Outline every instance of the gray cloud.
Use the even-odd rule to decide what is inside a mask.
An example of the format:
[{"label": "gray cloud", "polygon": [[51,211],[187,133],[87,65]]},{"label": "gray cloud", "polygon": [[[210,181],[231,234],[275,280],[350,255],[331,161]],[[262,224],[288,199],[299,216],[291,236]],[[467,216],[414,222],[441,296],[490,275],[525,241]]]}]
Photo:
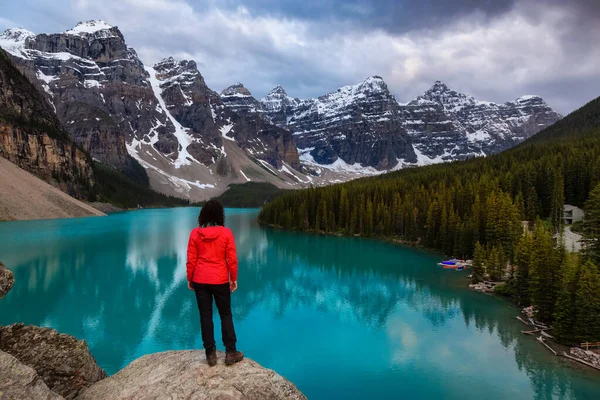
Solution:
[{"label": "gray cloud", "polygon": [[21,26],[38,33],[64,31],[80,20],[101,19],[120,27],[130,45],[137,49],[144,62],[151,63],[168,56],[195,59],[208,84],[217,91],[240,80],[258,97],[265,95],[275,84],[282,84],[291,96],[312,97],[334,90],[340,86],[356,83],[371,75],[382,75],[399,101],[408,101],[424,91],[438,78],[455,89],[485,100],[500,102],[509,101],[523,94],[540,94],[554,108],[565,114],[600,95],[600,2],[596,0],[490,0],[365,1],[319,0],[290,1],[254,0],[243,2],[232,0],[104,0],[65,0],[60,8],[51,0],[21,0],[4,6],[0,27]]}]

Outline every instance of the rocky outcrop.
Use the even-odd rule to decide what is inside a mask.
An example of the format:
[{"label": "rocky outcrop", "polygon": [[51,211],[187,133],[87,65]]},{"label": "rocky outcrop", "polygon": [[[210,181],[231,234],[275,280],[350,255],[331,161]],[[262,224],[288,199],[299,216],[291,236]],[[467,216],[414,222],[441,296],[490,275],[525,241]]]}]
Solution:
[{"label": "rocky outcrop", "polygon": [[34,326],[25,326],[21,324],[14,324],[6,327],[0,327],[0,350],[14,356],[22,363],[34,369],[40,377],[50,389],[68,399],[73,399],[84,389],[106,377],[106,373],[99,367],[91,354],[85,341],[80,341],[67,334],[59,334],[56,330]]},{"label": "rocky outcrop", "polygon": [[156,111],[157,105],[144,67],[133,49],[128,48],[119,29],[100,21],[83,22],[63,33],[35,35],[29,31],[10,29],[0,36],[0,45],[11,54],[16,65],[44,93],[59,119],[73,140],[96,159],[127,172],[135,173],[135,162],[128,154],[126,144],[137,131],[149,131],[157,119],[166,124],[166,117]]},{"label": "rocky outcrop", "polygon": [[239,146],[253,157],[263,160],[278,169],[288,166],[300,170],[300,164],[296,141],[289,130],[275,125],[265,111],[262,104],[251,95],[250,91],[240,83],[236,83],[221,92],[221,98],[225,106],[234,112],[231,120],[233,124],[227,135],[237,142]]},{"label": "rocky outcrop", "polygon": [[424,163],[460,160],[469,157],[491,155],[512,147],[559,120],[561,116],[555,112],[538,96],[523,96],[514,101],[501,104],[476,100],[470,96],[457,92],[438,80],[430,89],[416,99],[402,106],[403,125],[412,138],[416,150]]},{"label": "rocky outcrop", "polygon": [[247,359],[231,367],[224,366],[224,353],[218,353],[219,363],[214,367],[208,367],[203,351],[168,351],[144,356],[134,361],[118,373],[93,385],[85,391],[77,398],[83,400],[108,400],[154,398],[159,394],[164,398],[191,399],[221,399],[300,400],[306,398],[293,384],[273,371],[264,368],[252,361]]},{"label": "rocky outcrop", "polygon": [[[475,156],[489,155],[508,149],[557,121],[561,116],[555,112],[538,96],[523,96],[514,101],[501,104],[479,101],[470,96],[452,90],[439,81],[423,94],[407,104],[398,104],[380,77],[372,77],[358,85],[343,87],[334,92],[316,99],[302,100],[290,97],[280,85],[275,88],[260,102],[273,123],[293,130],[301,152],[301,159],[305,164],[334,165],[339,158],[345,169],[357,162],[362,167],[372,167],[380,171],[398,168],[408,165],[424,165],[439,162],[459,160]],[[363,169],[363,173],[373,173],[367,169]]]},{"label": "rocky outcrop", "polygon": [[64,398],[50,390],[46,384],[40,379],[35,370],[21,363],[14,357],[0,350],[0,398],[8,400],[34,399],[38,400],[59,400]]},{"label": "rocky outcrop", "polygon": [[86,199],[94,182],[91,161],[88,155],[72,143],[49,105],[42,96],[27,79],[14,66],[6,53],[0,49],[0,155],[22,168],[77,198]]},{"label": "rocky outcrop", "polygon": [[14,276],[12,272],[6,268],[4,264],[0,261],[0,300],[11,290],[14,283]]},{"label": "rocky outcrop", "polygon": [[284,90],[278,86],[261,102],[272,119],[293,132],[303,161],[308,164],[327,165],[338,162],[348,166],[369,167],[382,171],[389,170],[406,163],[416,163],[417,159],[412,147],[411,140],[402,126],[399,105],[381,77],[373,76],[357,85],[343,87],[334,92],[314,99],[302,100],[287,98]]}]

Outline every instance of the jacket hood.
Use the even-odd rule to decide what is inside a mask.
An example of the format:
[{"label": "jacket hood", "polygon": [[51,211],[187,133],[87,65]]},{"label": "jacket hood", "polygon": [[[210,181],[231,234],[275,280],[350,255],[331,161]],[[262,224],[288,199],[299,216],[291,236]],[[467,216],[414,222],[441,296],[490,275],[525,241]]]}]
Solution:
[{"label": "jacket hood", "polygon": [[200,240],[205,241],[212,241],[218,238],[221,234],[223,227],[219,226],[213,226],[209,227],[199,228],[199,234]]}]

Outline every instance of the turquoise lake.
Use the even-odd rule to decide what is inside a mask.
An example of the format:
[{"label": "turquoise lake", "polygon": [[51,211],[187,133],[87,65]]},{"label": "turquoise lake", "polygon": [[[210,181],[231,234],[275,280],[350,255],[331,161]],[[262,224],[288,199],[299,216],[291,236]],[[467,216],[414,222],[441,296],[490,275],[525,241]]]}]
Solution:
[{"label": "turquoise lake", "polygon": [[[465,272],[445,271],[435,265],[442,257],[432,253],[373,240],[309,235],[263,228],[256,223],[257,210],[227,210],[227,224],[235,234],[240,264],[239,289],[231,296],[239,348],[250,358],[290,379],[311,399],[600,399],[600,375],[549,353],[532,338],[519,333],[525,326],[515,319],[519,310],[501,299],[468,291]],[[198,208],[179,208],[118,213],[107,217],[0,223],[0,258],[15,274],[15,287],[0,303],[0,325],[21,322],[52,327],[86,341],[101,367],[111,374],[144,354],[167,350],[201,348],[199,317],[193,293],[186,288],[185,260],[188,236],[197,219]],[[215,314],[217,341],[221,350],[219,320]]]}]

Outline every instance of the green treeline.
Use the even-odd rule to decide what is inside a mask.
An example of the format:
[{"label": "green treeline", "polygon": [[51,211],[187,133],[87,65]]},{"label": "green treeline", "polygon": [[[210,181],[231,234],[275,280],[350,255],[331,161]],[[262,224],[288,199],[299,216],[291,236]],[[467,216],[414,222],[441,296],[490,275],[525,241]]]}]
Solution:
[{"label": "green treeline", "polygon": [[266,202],[271,201],[287,191],[283,190],[270,183],[264,182],[248,182],[243,184],[232,184],[224,193],[214,199],[221,202],[225,207],[240,208],[251,208],[262,207]]},{"label": "green treeline", "polygon": [[121,208],[128,209],[140,207],[168,207],[183,206],[190,205],[188,200],[166,195],[153,190],[146,184],[142,182],[134,181],[123,173],[108,165],[96,162],[94,164],[94,176],[96,180],[93,188],[94,192],[90,200],[108,203],[112,204]]},{"label": "green treeline", "polygon": [[[598,322],[600,313],[596,312],[594,321],[583,322],[583,312],[575,312],[577,307],[594,312],[594,304],[582,305],[575,300],[576,294],[585,290],[595,292],[595,299],[600,299],[600,283],[597,278],[598,268],[594,258],[588,255],[577,261],[571,260],[552,235],[560,228],[564,203],[584,207],[593,188],[600,183],[600,102],[598,98],[560,121],[559,129],[553,126],[514,149],[490,157],[419,168],[408,169],[376,177],[361,179],[338,185],[291,192],[280,197],[265,206],[259,216],[259,222],[296,230],[390,238],[415,243],[462,258],[476,257],[480,269],[474,268],[474,278],[503,278],[509,273],[509,291],[524,305],[535,304],[541,321],[562,323],[559,317],[564,312],[578,321],[565,322],[565,334],[558,335],[564,340],[600,340],[600,329],[588,328]],[[529,221],[535,230],[526,236],[523,221]],[[582,328],[575,331],[577,324],[586,326],[592,334]],[[586,276],[585,285],[580,285],[581,276]],[[589,271],[591,265],[596,275]],[[509,272],[507,265],[514,265]]]}]

